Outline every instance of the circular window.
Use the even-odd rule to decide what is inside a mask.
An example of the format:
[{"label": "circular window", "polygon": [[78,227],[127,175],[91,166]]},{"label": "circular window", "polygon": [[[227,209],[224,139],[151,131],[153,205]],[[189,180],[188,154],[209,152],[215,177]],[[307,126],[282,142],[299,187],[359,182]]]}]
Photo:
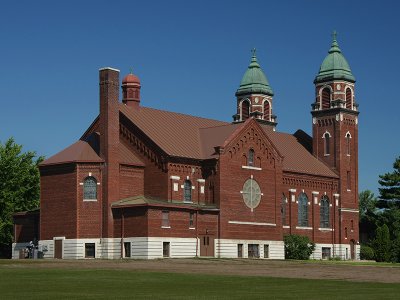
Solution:
[{"label": "circular window", "polygon": [[244,203],[252,210],[258,206],[260,202],[262,194],[261,191],[259,184],[253,179],[247,179],[243,186],[243,191],[241,192],[243,197]]}]

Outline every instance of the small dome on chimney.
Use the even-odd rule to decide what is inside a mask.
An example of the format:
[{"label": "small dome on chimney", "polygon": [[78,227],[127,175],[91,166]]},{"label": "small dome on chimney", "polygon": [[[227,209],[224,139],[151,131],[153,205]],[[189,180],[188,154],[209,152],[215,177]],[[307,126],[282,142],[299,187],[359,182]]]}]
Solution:
[{"label": "small dome on chimney", "polygon": [[125,76],[122,81],[122,84],[139,84],[140,86],[140,81],[138,77],[131,72],[131,73]]}]

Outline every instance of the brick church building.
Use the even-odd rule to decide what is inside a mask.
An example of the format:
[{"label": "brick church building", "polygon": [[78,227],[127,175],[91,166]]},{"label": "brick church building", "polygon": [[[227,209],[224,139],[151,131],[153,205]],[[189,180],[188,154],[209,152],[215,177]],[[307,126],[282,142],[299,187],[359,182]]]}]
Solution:
[{"label": "brick church building", "polygon": [[[358,106],[355,101],[355,80],[334,36],[331,47],[315,78],[315,99],[312,103],[312,137],[300,129],[293,134],[276,132],[277,118],[273,113],[273,91],[253,52],[250,63],[235,94],[236,110],[231,123],[145,107],[140,95],[141,85],[139,78],[131,73],[122,79],[122,101],[119,100],[120,90],[119,70],[105,67],[99,70],[100,108],[99,115],[78,141],[40,164],[41,183],[40,216],[36,211],[39,250],[43,251],[45,258],[146,258],[212,256],[210,257],[284,259],[284,236],[290,234],[306,235],[317,244],[312,257],[317,259],[338,256],[344,259],[359,259],[358,235]],[[28,213],[15,215],[15,229],[14,258],[28,241],[24,231]]]}]

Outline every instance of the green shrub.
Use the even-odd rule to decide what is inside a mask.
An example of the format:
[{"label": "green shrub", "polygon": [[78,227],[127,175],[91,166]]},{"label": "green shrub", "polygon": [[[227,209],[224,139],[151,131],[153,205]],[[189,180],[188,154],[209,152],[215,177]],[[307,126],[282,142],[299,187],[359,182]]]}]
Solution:
[{"label": "green shrub", "polygon": [[360,250],[360,259],[363,260],[373,260],[374,258],[374,250],[370,247],[365,245],[361,245]]},{"label": "green shrub", "polygon": [[380,227],[377,228],[376,233],[376,237],[373,243],[373,245],[375,256],[375,260],[378,262],[390,262],[391,254],[390,252],[391,248],[391,242],[390,237],[389,230],[388,226],[385,224]]},{"label": "green shrub", "polygon": [[288,235],[284,237],[285,253],[285,259],[307,260],[315,249],[315,243],[312,242],[307,236],[295,235]]}]

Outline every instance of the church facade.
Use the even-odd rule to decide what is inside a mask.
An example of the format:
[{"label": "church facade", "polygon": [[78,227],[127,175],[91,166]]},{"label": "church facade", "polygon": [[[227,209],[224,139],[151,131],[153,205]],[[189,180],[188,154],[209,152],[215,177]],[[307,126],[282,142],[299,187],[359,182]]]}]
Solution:
[{"label": "church facade", "polygon": [[[140,79],[129,73],[122,81],[122,101],[119,100],[120,88],[119,70],[111,68],[99,69],[100,105],[99,115],[78,141],[40,164],[41,190],[39,250],[43,251],[44,258],[135,258],[146,259],[168,257],[174,258],[204,256],[210,257],[284,259],[284,236],[291,234],[306,235],[317,244],[312,257],[318,259],[338,256],[344,259],[359,259],[358,198],[358,107],[355,101],[355,79],[334,37],[331,47],[315,79],[315,98],[312,102],[312,137],[301,130],[289,134],[276,131],[277,119],[273,112],[273,91],[253,52],[251,61],[236,92],[236,112],[231,123],[149,108],[142,105]],[[19,238],[23,225],[15,223],[14,258],[25,242]]]}]

